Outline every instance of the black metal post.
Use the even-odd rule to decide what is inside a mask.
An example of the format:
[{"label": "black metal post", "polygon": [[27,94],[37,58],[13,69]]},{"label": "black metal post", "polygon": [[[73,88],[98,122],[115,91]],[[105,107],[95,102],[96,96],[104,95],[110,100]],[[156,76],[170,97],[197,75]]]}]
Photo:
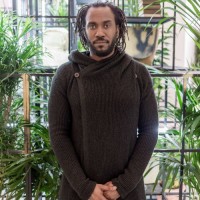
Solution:
[{"label": "black metal post", "polygon": [[12,0],[12,4],[13,12],[17,12],[17,1],[16,0]]},{"label": "black metal post", "polygon": [[77,39],[75,34],[74,33],[74,26],[73,28],[75,20],[72,16],[76,16],[75,9],[75,0],[69,0],[68,9],[68,23],[69,39],[69,52],[70,52],[75,49],[77,48]]}]

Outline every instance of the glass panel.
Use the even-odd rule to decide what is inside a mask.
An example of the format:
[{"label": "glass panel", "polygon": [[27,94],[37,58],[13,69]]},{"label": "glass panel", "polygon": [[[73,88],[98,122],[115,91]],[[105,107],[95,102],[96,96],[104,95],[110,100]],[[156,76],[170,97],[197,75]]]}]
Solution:
[{"label": "glass panel", "polygon": [[1,0],[0,3],[0,10],[8,11],[12,11],[12,6],[13,8],[12,4],[12,0]]}]

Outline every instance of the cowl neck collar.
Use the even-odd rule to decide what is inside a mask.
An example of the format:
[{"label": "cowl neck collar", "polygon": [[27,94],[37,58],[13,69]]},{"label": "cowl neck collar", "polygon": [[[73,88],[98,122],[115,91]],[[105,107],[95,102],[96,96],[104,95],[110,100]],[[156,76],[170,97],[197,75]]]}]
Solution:
[{"label": "cowl neck collar", "polygon": [[77,65],[81,68],[81,73],[86,74],[94,74],[102,72],[106,70],[108,70],[117,65],[128,65],[132,59],[132,58],[123,52],[118,49],[116,49],[116,50],[112,56],[99,61],[97,61],[89,57],[89,53],[88,51],[82,52],[77,51],[79,50],[72,51],[70,55],[69,56],[69,60],[73,63]]}]

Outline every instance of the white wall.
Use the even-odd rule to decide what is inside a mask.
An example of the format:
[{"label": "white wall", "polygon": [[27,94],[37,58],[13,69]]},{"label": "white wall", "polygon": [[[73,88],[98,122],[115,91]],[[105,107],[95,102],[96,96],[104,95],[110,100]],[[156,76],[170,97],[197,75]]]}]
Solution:
[{"label": "white wall", "polygon": [[[194,62],[195,58],[195,45],[192,39],[187,32],[178,25],[177,25],[176,30],[176,34],[175,53],[175,66],[182,67],[189,67],[187,66]],[[177,14],[176,19],[178,23],[183,23],[183,21],[178,13]],[[170,67],[172,64],[172,55],[171,55],[168,63]],[[173,16],[173,14],[172,12],[168,12],[169,16]],[[172,54],[172,45],[170,45],[170,50]],[[172,40],[170,43],[172,44]],[[187,1],[185,0],[184,0],[185,2]],[[168,6],[167,3],[166,6]]]},{"label": "white wall", "polygon": [[12,7],[12,0],[0,0],[0,10],[5,10],[3,9],[7,10],[10,10]]}]

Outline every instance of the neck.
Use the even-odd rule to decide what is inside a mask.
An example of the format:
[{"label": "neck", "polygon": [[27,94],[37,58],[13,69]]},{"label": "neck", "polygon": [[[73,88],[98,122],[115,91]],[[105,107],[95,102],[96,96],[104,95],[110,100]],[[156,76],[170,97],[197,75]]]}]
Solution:
[{"label": "neck", "polygon": [[112,56],[113,55],[115,50],[113,50],[109,55],[102,57],[98,56],[93,53],[92,52],[91,50],[90,52],[90,57],[95,60],[98,61],[105,59]]}]

